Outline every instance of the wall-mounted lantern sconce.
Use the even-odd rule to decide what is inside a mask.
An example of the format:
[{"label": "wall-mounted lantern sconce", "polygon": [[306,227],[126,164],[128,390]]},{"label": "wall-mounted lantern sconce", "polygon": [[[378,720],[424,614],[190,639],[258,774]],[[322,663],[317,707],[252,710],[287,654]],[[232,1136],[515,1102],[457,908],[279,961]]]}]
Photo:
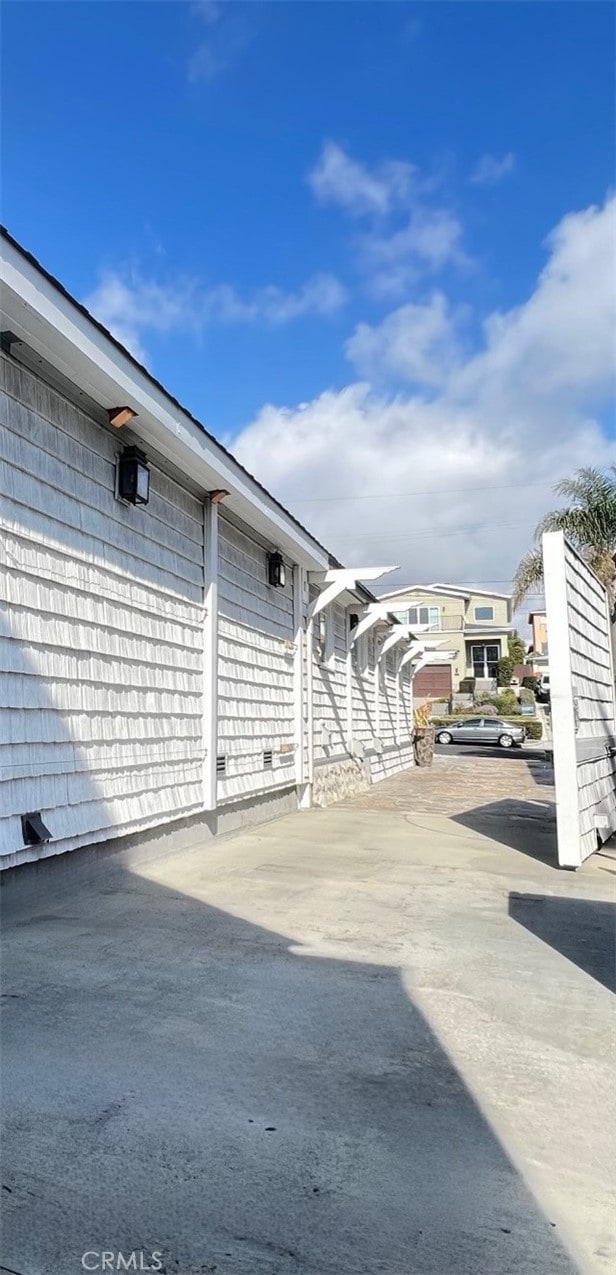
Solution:
[{"label": "wall-mounted lantern sconce", "polygon": [[127,424],[137,416],[137,413],[131,408],[127,406],[117,407],[108,409],[108,418],[110,426],[116,428],[120,428]]},{"label": "wall-mounted lantern sconce", "polygon": [[349,626],[351,630],[357,627],[359,623],[359,615],[356,613],[350,613],[349,618]]},{"label": "wall-mounted lantern sconce", "polygon": [[117,468],[116,494],[118,499],[134,505],[147,505],[149,497],[150,472],[145,454],[136,447],[131,446],[124,449],[118,459]]},{"label": "wall-mounted lantern sconce", "polygon": [[284,588],[286,583],[286,570],[283,558],[279,551],[275,551],[268,555],[268,581],[270,586],[277,588]]}]

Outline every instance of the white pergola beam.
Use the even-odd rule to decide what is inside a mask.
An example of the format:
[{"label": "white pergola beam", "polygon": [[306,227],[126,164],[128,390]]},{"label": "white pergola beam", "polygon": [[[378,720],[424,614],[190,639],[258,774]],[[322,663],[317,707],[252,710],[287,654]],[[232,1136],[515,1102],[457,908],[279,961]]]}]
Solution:
[{"label": "white pergola beam", "polygon": [[328,584],[340,578],[346,578],[347,585],[364,580],[375,580],[400,568],[396,565],[391,566],[383,566],[361,567],[330,569],[325,572],[309,571],[309,583],[318,584]]},{"label": "white pergola beam", "polygon": [[309,611],[309,617],[314,618],[344,592],[348,590],[354,590],[362,580],[375,580],[390,572],[394,571],[399,568],[395,565],[380,567],[363,567],[344,569],[332,569],[326,572],[309,572],[310,583],[324,586]]}]

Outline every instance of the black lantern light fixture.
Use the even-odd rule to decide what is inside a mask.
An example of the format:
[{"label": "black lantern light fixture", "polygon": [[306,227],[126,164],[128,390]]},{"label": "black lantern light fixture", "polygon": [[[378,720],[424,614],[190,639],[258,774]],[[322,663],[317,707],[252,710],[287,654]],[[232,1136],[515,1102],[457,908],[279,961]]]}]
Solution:
[{"label": "black lantern light fixture", "polygon": [[286,570],[283,558],[279,551],[274,551],[268,555],[268,579],[269,585],[275,588],[284,588],[286,583]]},{"label": "black lantern light fixture", "polygon": [[149,497],[150,472],[145,454],[137,447],[131,446],[124,449],[118,459],[117,472],[117,498],[133,505],[147,505]]}]

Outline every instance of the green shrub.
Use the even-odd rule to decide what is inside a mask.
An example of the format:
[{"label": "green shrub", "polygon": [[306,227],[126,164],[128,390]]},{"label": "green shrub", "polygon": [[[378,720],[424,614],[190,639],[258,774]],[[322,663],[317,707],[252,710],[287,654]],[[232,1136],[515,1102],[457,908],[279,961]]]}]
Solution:
[{"label": "green shrub", "polygon": [[501,714],[507,714],[520,712],[518,701],[514,691],[510,689],[504,689],[494,700],[497,710]]},{"label": "green shrub", "polygon": [[512,635],[508,639],[508,656],[514,661],[514,666],[519,664],[524,666],[526,655],[526,648],[524,642],[517,633]]},{"label": "green shrub", "polygon": [[511,683],[515,663],[511,656],[507,655],[500,658],[498,662],[498,683],[499,687],[509,687]]},{"label": "green shrub", "polygon": [[476,705],[481,705],[492,704],[495,702],[493,697],[488,691],[484,691],[479,693],[474,697],[474,701]]},{"label": "green shrub", "polygon": [[534,706],[535,702],[535,696],[531,688],[523,686],[520,690],[519,697],[519,704],[530,704]]},{"label": "green shrub", "polygon": [[536,693],[540,683],[540,679],[536,676],[527,676],[522,679],[522,689],[529,689]]},{"label": "green shrub", "polygon": [[542,739],[543,731],[542,721],[535,719],[526,719],[524,725],[525,723],[527,737],[528,739],[537,741]]}]

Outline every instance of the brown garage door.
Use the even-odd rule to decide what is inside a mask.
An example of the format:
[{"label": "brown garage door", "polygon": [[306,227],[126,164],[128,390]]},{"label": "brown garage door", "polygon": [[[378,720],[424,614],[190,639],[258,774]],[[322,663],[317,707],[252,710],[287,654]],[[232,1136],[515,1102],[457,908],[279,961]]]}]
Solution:
[{"label": "brown garage door", "polygon": [[452,670],[450,664],[430,664],[419,670],[413,681],[413,695],[415,700],[433,697],[450,696],[452,688]]}]

